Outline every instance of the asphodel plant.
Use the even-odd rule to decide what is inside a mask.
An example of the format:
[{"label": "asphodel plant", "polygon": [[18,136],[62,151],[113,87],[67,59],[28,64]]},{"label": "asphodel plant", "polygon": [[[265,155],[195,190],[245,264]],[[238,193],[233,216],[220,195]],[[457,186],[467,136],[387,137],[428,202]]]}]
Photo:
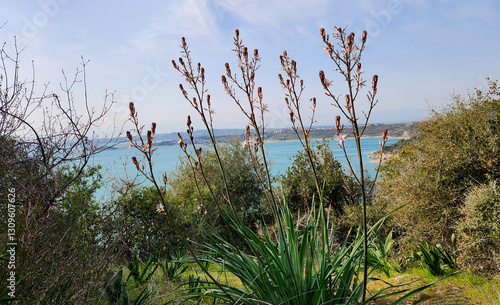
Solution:
[{"label": "asphodel plant", "polygon": [[[309,224],[302,228],[297,227],[285,199],[278,201],[272,189],[272,180],[264,147],[266,127],[264,115],[268,107],[263,101],[263,89],[257,86],[255,76],[260,63],[259,51],[255,49],[252,57],[236,30],[234,39],[235,51],[238,62],[237,74],[232,71],[229,62],[225,64],[226,74],[221,77],[223,87],[229,96],[248,119],[245,135],[248,151],[253,159],[275,219],[276,234],[271,233],[266,223],[261,226],[259,234],[245,225],[234,211],[223,164],[219,157],[213,125],[213,109],[211,99],[205,87],[205,71],[201,64],[193,64],[186,40],[182,39],[181,51],[182,56],[172,64],[183,76],[188,89],[181,84],[180,89],[184,97],[196,111],[207,130],[218,159],[223,179],[226,205],[220,204],[227,220],[236,235],[246,241],[249,250],[245,252],[213,231],[207,230],[206,240],[199,245],[205,255],[200,259],[168,211],[165,193],[154,178],[151,157],[155,150],[152,146],[156,127],[154,123],[143,140],[134,104],[130,104],[131,118],[138,141],[128,131],[127,136],[133,146],[144,155],[144,162],[139,162],[134,156],[133,161],[138,171],[150,180],[161,195],[162,202],[158,209],[175,228],[192,256],[208,277],[196,290],[188,288],[180,298],[189,299],[211,298],[220,304],[365,304],[375,300],[407,292],[391,304],[399,304],[432,284],[410,291],[397,289],[405,285],[390,286],[373,293],[367,298],[368,265],[367,254],[369,236],[384,222],[384,217],[368,230],[366,218],[367,199],[374,188],[374,184],[366,185],[361,150],[361,140],[372,111],[377,102],[375,98],[377,92],[378,76],[372,76],[371,90],[367,94],[369,106],[363,122],[359,122],[356,100],[365,82],[362,78],[361,55],[365,47],[367,34],[363,32],[360,45],[355,43],[354,33],[347,34],[344,28],[336,27],[334,34],[335,41],[331,43],[325,30],[321,28],[321,36],[325,45],[325,50],[335,64],[335,69],[344,77],[347,84],[347,93],[337,96],[331,90],[332,82],[327,79],[323,71],[319,72],[320,80],[328,96],[351,125],[357,149],[359,164],[358,171],[347,157],[347,162],[361,190],[362,196],[360,200],[363,207],[363,233],[350,243],[346,241],[340,246],[333,245],[332,228],[325,214],[321,193],[321,181],[314,175],[320,208],[318,214],[309,214]],[[311,98],[313,114],[309,124],[304,124],[299,103],[305,83],[298,77],[296,64],[285,51],[280,58],[285,76],[280,75],[279,80],[286,93],[286,100],[294,131],[303,133],[302,143],[314,168],[309,137],[317,101]],[[191,160],[184,140],[179,134],[179,144],[192,165],[193,178],[198,173],[204,180],[202,149],[195,147],[191,117],[187,118],[188,133],[197,161]],[[214,278],[202,262],[209,262],[239,278],[243,286]],[[335,122],[339,143],[346,155],[341,117],[337,116]],[[387,131],[384,130],[381,141],[382,151],[387,140]],[[360,262],[363,262],[363,281],[360,280]],[[166,189],[167,178],[164,174],[163,181]]]}]

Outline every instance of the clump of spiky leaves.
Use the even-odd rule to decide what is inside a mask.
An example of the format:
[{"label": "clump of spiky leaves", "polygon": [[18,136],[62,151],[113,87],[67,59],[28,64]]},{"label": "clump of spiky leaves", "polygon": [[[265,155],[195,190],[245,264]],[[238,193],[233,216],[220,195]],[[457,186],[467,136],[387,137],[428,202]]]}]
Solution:
[{"label": "clump of spiky leaves", "polygon": [[437,276],[441,276],[445,275],[449,271],[453,271],[458,269],[456,258],[456,238],[453,233],[452,238],[453,252],[451,253],[447,250],[440,244],[435,245],[428,241],[425,241],[424,244],[420,245],[419,246],[420,251],[414,253],[415,259],[419,261],[423,267],[429,271],[432,275]]},{"label": "clump of spiky leaves", "polygon": [[[403,285],[393,286],[388,284],[387,288],[373,293],[366,301],[362,301],[363,293],[362,269],[363,255],[363,236],[359,233],[351,244],[346,242],[339,246],[333,244],[333,229],[320,210],[317,215],[309,214],[309,223],[303,227],[298,227],[289,209],[284,204],[280,210],[281,222],[276,222],[282,226],[275,236],[263,225],[261,235],[251,230],[236,217],[230,214],[228,216],[236,233],[246,239],[250,251],[245,253],[218,236],[209,234],[207,240],[201,247],[208,253],[203,259],[234,275],[241,281],[242,285],[226,282],[219,283],[225,288],[223,292],[208,279],[197,286],[197,290],[187,287],[183,299],[195,299],[199,301],[204,298],[217,299],[223,303],[230,302],[229,295],[240,304],[368,304],[375,300],[401,294],[405,295],[391,304],[399,304],[428,287],[427,285],[416,290],[408,292]],[[367,233],[372,236],[386,218],[379,220]],[[377,281],[374,277],[367,281]]]}]

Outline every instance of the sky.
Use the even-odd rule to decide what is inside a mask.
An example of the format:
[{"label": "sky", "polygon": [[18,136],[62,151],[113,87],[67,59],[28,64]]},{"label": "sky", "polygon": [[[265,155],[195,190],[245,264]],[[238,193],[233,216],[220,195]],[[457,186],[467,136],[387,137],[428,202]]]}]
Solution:
[{"label": "sky", "polygon": [[[263,87],[264,101],[270,106],[265,118],[270,128],[290,127],[289,117],[277,76],[281,71],[279,56],[285,49],[297,63],[298,70],[306,86],[302,103],[306,114],[310,97],[317,97],[317,126],[332,125],[338,112],[324,93],[318,77],[318,70],[324,70],[328,78],[334,81],[332,91],[339,95],[346,94],[346,86],[334,70],[333,63],[323,51],[319,30],[324,27],[331,36],[335,26],[345,27],[360,37],[363,30],[368,31],[368,41],[362,60],[365,78],[369,80],[373,74],[379,75],[378,102],[371,118],[372,123],[406,122],[425,119],[430,108],[450,103],[451,93],[466,96],[468,89],[486,89],[486,78],[499,79],[500,65],[500,2],[493,0],[464,1],[456,0],[330,0],[175,0],[132,1],[62,0],[18,1],[0,0],[0,40],[11,49],[15,36],[19,48],[23,49],[21,56],[21,70],[23,79],[30,79],[32,60],[36,71],[36,90],[41,91],[48,82],[48,91],[61,95],[60,84],[64,79],[61,70],[70,76],[81,66],[82,58],[89,61],[86,67],[87,88],[90,104],[99,107],[102,103],[105,92],[113,92],[116,100],[112,114],[100,128],[104,133],[114,125],[119,126],[128,119],[128,102],[134,101],[141,123],[147,125],[156,121],[158,133],[184,130],[187,114],[196,122],[195,114],[177,87],[184,80],[172,66],[171,60],[179,58],[181,37],[186,37],[194,62],[201,62],[206,71],[208,92],[215,110],[215,128],[244,128],[247,123],[238,108],[223,91],[219,76],[225,73],[224,62],[237,67],[236,55],[232,51],[234,30],[238,28],[244,44],[251,50],[257,48],[262,59],[256,78],[257,86]],[[81,106],[83,99],[82,87],[75,86],[75,102]],[[361,97],[358,106],[366,107]],[[201,124],[195,122],[195,128],[201,128]]]}]

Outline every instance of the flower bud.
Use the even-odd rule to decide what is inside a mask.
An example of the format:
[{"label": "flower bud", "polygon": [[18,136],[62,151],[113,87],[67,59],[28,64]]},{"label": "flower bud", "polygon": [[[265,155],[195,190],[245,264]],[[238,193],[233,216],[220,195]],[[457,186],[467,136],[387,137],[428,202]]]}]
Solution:
[{"label": "flower bud", "polygon": [[185,98],[189,98],[188,97],[187,91],[185,91],[182,84],[179,84],[179,87],[181,91]]},{"label": "flower bud", "polygon": [[140,171],[140,167],[137,159],[134,155],[132,158],[132,160],[133,162],[136,167],[137,170]]},{"label": "flower bud", "polygon": [[177,70],[179,70],[179,68],[175,61],[176,60],[172,60],[173,67]]},{"label": "flower bud", "polygon": [[154,122],[153,121],[151,130],[154,136],[156,129],[156,123]]},{"label": "flower bud", "polygon": [[367,32],[366,30],[362,32],[362,42],[363,44],[366,43],[367,37]]},{"label": "flower bud", "polygon": [[374,75],[372,79],[372,86],[373,90],[376,90],[377,89],[378,79],[378,75]]},{"label": "flower bud", "polygon": [[127,138],[132,142],[132,136],[130,131],[127,131],[126,134]]},{"label": "flower bud", "polygon": [[337,134],[341,134],[340,133],[342,130],[343,129],[341,125],[341,119],[340,115],[337,115],[335,118],[336,128]]},{"label": "flower bud", "polygon": [[229,63],[225,63],[225,67],[227,75],[230,76],[231,74],[230,66]]},{"label": "flower bud", "polygon": [[320,80],[322,84],[325,89],[328,89],[328,85],[326,80],[325,75],[323,70],[320,70],[319,73]]},{"label": "flower bud", "polygon": [[243,49],[243,56],[246,62],[247,60],[248,62],[248,49],[249,48],[245,47]]},{"label": "flower bud", "polygon": [[187,117],[187,124],[188,128],[190,128],[192,123],[190,116],[189,114]]},{"label": "flower bud", "polygon": [[285,85],[283,78],[281,74],[278,74],[278,76],[279,80],[282,85]]},{"label": "flower bud", "polygon": [[133,102],[130,102],[129,104],[129,108],[131,116],[134,116],[135,112],[135,107]]},{"label": "flower bud", "polygon": [[326,32],[324,28],[321,28],[320,31],[320,33],[322,40],[326,42]]},{"label": "flower bud", "polygon": [[235,35],[238,39],[239,35],[239,30],[237,29],[235,29]]}]

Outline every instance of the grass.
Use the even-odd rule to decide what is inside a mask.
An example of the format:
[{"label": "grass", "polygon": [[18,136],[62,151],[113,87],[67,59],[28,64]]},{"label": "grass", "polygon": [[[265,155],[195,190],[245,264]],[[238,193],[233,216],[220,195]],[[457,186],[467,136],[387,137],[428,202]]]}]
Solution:
[{"label": "grass", "polygon": [[[421,299],[428,299],[424,304],[459,305],[473,304],[490,305],[500,305],[500,273],[493,276],[465,270],[436,283],[421,294],[411,299],[411,305]],[[376,276],[393,284],[399,284],[407,282],[416,281],[410,286],[413,288],[435,281],[440,278],[430,274],[426,269],[419,267],[409,269],[400,274],[394,274],[390,279],[382,273],[376,274]],[[383,288],[381,282],[372,282],[368,289],[374,291]],[[389,304],[389,299],[384,302],[375,303],[382,305]]]},{"label": "grass", "polygon": [[[500,274],[490,275],[466,270],[436,283],[421,294],[414,297],[406,304],[413,304],[431,297],[422,304],[459,305],[473,304],[490,305],[500,305]],[[179,277],[173,280],[166,280],[158,270],[151,278],[146,286],[152,293],[147,304],[176,304],[175,297],[179,297],[182,293],[178,289],[183,283],[187,283],[191,275],[204,280],[208,279],[204,274],[200,267],[195,264],[189,264],[189,268]],[[408,268],[404,273],[393,273],[391,277],[387,277],[382,271],[372,275],[394,285],[415,281],[410,288],[416,288],[437,280],[437,276],[433,276],[423,267]],[[223,270],[218,266],[212,264],[209,268],[210,272],[224,283],[243,288],[243,284],[235,275]],[[130,296],[133,300],[139,294],[143,287],[139,287],[131,282],[129,289]],[[372,293],[386,287],[380,280],[369,284],[368,289]],[[385,305],[396,299],[377,300],[376,305]],[[211,304],[208,300],[204,300],[199,304]],[[124,276],[128,276],[128,270],[124,270]],[[103,301],[98,304],[107,304]]]}]

